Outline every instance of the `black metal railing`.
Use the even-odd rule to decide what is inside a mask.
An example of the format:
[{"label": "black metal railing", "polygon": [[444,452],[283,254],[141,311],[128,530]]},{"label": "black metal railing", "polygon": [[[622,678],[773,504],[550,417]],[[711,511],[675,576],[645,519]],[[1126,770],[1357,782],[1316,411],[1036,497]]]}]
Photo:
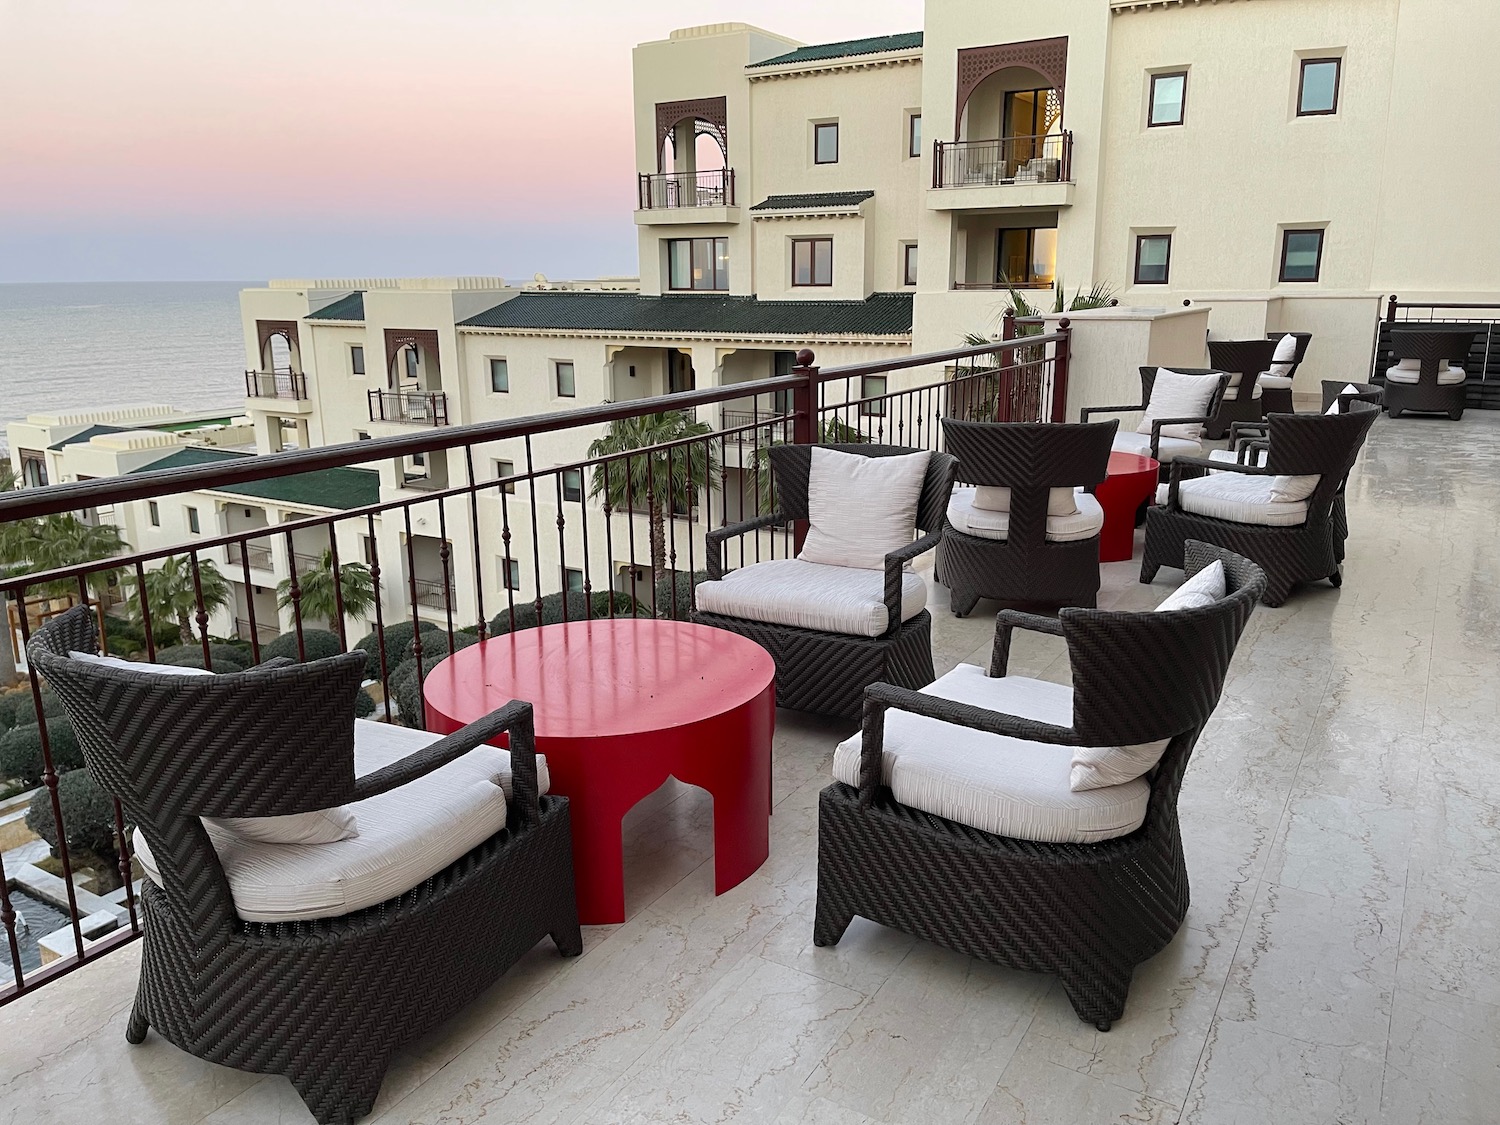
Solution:
[{"label": "black metal railing", "polygon": [[246,397],[289,399],[301,401],[308,398],[306,377],[304,373],[293,371],[264,371],[245,370]]},{"label": "black metal railing", "polygon": [[446,394],[442,392],[416,391],[386,391],[370,390],[368,394],[369,420],[436,426],[445,426],[449,424]]},{"label": "black metal railing", "polygon": [[1383,383],[1385,370],[1395,362],[1391,352],[1392,332],[1407,327],[1430,327],[1434,330],[1474,331],[1475,335],[1465,366],[1468,373],[1466,384],[1467,404],[1475,408],[1500,409],[1500,303],[1437,303],[1401,302],[1397,296],[1391,294],[1376,326],[1371,364],[1371,381]]},{"label": "black metal railing", "polygon": [[1021,136],[991,139],[948,142],[934,141],[933,187],[986,186],[1015,184],[1072,182],[1073,135],[1070,130],[1041,136]]},{"label": "black metal railing", "polygon": [[[74,604],[97,605],[95,589],[110,574],[131,588],[130,602],[118,616],[96,609],[106,650],[155,661],[160,646],[190,635],[195,659],[209,670],[259,663],[283,613],[292,622],[277,647],[303,658],[353,646],[352,621],[371,620],[373,691],[409,723],[422,722],[421,681],[462,630],[479,638],[533,621],[625,614],[681,618],[691,610],[694,587],[704,576],[706,532],[775,508],[767,449],[772,443],[865,440],[934,449],[942,447],[941,418],[975,415],[1006,380],[1045,371],[1050,390],[1033,405],[1036,419],[1064,412],[1070,334],[1065,323],[1054,333],[823,370],[805,349],[791,374],[752,382],[248,458],[0,493],[0,523],[93,507],[122,506],[254,482],[445,452],[450,486],[425,494],[391,489],[378,503],[154,549],[0,578],[0,596],[24,643],[47,619]],[[141,924],[123,815],[116,803],[111,826],[121,903],[115,928],[99,934],[81,925],[95,901],[79,886],[58,790],[60,771],[50,720],[40,725],[41,765],[36,800],[55,830],[65,954],[46,966],[23,968],[4,858],[0,858],[0,964],[11,962],[13,984],[0,972],[0,1005],[138,937]],[[295,565],[278,597],[286,607],[268,622],[253,596],[253,552],[276,539],[295,563],[325,543],[331,570],[341,581],[312,583]],[[795,554],[804,528],[792,524],[738,538],[725,554],[728,567]],[[651,445],[590,456],[589,444],[602,433],[628,434],[637,418],[666,414],[679,435]],[[729,412],[715,430],[679,412],[762,399],[789,403],[786,412]],[[346,606],[343,559],[365,564],[369,605]],[[158,602],[145,575],[168,564],[187,579],[177,595]],[[33,709],[44,714],[43,683],[34,669],[22,666]],[[423,640],[425,622],[448,635],[437,657]],[[214,582],[208,563],[222,548],[233,560]],[[388,645],[387,628],[408,621],[414,635]],[[408,660],[413,674],[392,676]]]},{"label": "black metal railing", "polygon": [[272,550],[269,544],[249,542],[231,542],[227,551],[227,557],[230,564],[248,563],[251,568],[266,571],[273,570],[273,561]]},{"label": "black metal railing", "polygon": [[722,168],[698,172],[642,173],[638,175],[638,209],[645,210],[700,207],[735,206],[735,178],[733,169]]}]

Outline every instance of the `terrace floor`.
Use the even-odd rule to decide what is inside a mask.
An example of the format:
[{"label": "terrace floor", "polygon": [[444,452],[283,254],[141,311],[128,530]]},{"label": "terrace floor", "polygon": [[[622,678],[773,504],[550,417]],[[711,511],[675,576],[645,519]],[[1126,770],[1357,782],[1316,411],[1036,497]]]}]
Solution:
[{"label": "terrace floor", "polygon": [[[586,930],[586,954],[565,962],[545,943],[449,1026],[406,1053],[390,1072],[372,1122],[807,1122],[819,1125],[914,1122],[1200,1125],[1344,1125],[1494,1122],[1500,1098],[1500,776],[1500,551],[1500,413],[1471,412],[1460,425],[1412,418],[1378,423],[1348,492],[1352,535],[1344,589],[1315,586],[1252,618],[1218,710],[1189,767],[1180,805],[1194,900],[1184,929],[1166,950],[1137,971],[1126,1016],[1106,1035],[1078,1021],[1053,979],[991,967],[858,920],[838,948],[812,947],[817,798],[844,727],[783,712],[777,735],[771,859],[753,878],[719,899],[712,894],[709,805],[698,791],[671,783],[635,810],[627,833],[628,923]],[[0,1010],[0,1123],[105,1121],[173,1125],[311,1121],[287,1083],[202,1064],[153,1037],[134,1049],[123,1040],[140,954],[134,945]],[[937,592],[935,644],[940,669],[987,658],[991,618],[952,619]],[[1175,571],[1142,588],[1134,563],[1108,565],[1101,605],[1150,607],[1181,579]],[[1012,658],[1015,672],[1066,679],[1060,640],[1027,636]]]}]

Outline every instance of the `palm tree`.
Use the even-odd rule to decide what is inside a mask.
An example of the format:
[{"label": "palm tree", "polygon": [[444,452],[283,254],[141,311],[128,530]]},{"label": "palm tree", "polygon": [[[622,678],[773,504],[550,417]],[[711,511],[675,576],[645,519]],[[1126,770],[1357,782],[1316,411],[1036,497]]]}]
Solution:
[{"label": "palm tree", "polygon": [[[785,443],[784,439],[778,438],[756,449],[752,456],[752,473],[757,494],[757,514],[766,514],[774,511],[773,476],[770,470],[769,453],[771,448]],[[836,417],[829,417],[819,424],[817,444],[843,444],[868,443],[872,439],[857,428]]]},{"label": "palm tree", "polygon": [[[333,575],[334,567],[331,549],[324,549],[314,568],[298,575],[299,596],[297,600],[303,619],[327,620],[331,632],[338,632],[338,603],[335,595]],[[338,569],[340,594],[344,613],[350,617],[361,618],[373,607],[375,599],[373,578],[368,567],[360,562],[341,564]],[[278,608],[292,609],[294,602],[291,592],[291,582],[288,578],[277,585]]]},{"label": "palm tree", "polygon": [[[668,450],[651,451],[609,462],[594,468],[590,496],[601,497],[611,511],[640,506],[644,498],[648,513],[651,562],[655,577],[660,578],[666,570],[665,512],[689,511],[719,471],[718,459],[707,441],[697,441]],[[590,443],[588,457],[602,458],[711,434],[713,429],[687,412],[678,410],[626,418],[612,422],[606,435]]]},{"label": "palm tree", "polygon": [[198,610],[197,590],[201,589],[204,613],[211,614],[227,605],[230,599],[230,587],[212,560],[204,559],[198,561],[198,581],[196,590],[191,562],[186,557],[167,557],[159,568],[144,571],[144,584],[132,576],[126,580],[135,587],[132,608],[132,615],[143,624],[147,607],[153,620],[176,619],[181,643],[188,644],[193,642],[192,622]]}]

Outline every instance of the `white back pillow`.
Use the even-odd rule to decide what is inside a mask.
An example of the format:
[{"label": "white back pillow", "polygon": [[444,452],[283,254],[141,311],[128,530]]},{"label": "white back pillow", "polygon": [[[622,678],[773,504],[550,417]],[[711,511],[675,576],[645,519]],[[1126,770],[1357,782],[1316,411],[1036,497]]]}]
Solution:
[{"label": "white back pillow", "polygon": [[[1137,427],[1137,433],[1150,435],[1153,420],[1163,418],[1203,417],[1218,386],[1219,375],[1187,375],[1161,367],[1157,373],[1145,414]],[[1200,440],[1203,428],[1202,423],[1187,423],[1163,426],[1161,435],[1193,441]]]},{"label": "white back pillow", "polygon": [[807,562],[871,569],[884,569],[886,554],[912,543],[918,504],[931,452],[926,451],[886,457],[863,456],[816,446],[812,447],[808,490],[809,528],[799,558]]},{"label": "white back pillow", "polygon": [[1291,374],[1292,364],[1295,359],[1297,344],[1297,338],[1287,333],[1278,341],[1267,374],[1279,377],[1285,377]]},{"label": "white back pillow", "polygon": [[[975,489],[975,494],[972,506],[977,509],[996,512],[1010,512],[1010,488],[1003,486],[980,486]],[[1066,486],[1049,489],[1047,515],[1052,517],[1076,515],[1079,511],[1074,490]]]}]

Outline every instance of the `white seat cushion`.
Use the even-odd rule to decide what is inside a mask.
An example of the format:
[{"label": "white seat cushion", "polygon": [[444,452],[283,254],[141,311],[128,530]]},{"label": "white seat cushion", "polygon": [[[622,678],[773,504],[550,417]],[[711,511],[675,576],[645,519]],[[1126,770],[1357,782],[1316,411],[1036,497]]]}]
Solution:
[{"label": "white seat cushion", "polygon": [[1258,380],[1255,397],[1260,397],[1259,392],[1263,389],[1278,389],[1291,390],[1294,381],[1289,377],[1278,376],[1267,373],[1263,373]]},{"label": "white seat cushion", "polygon": [[[1003,486],[979,486],[972,489],[974,495],[972,507],[989,511],[1006,512],[1010,510],[1010,488]],[[1049,490],[1048,516],[1066,516],[1075,514],[1078,510],[1074,489],[1069,487],[1057,487]]]},{"label": "white seat cushion", "polygon": [[[947,511],[948,521],[956,531],[979,537],[1000,540],[1007,539],[1010,513],[974,507],[974,488],[959,488],[954,490]],[[1077,493],[1074,500],[1076,511],[1070,515],[1050,515],[1046,518],[1045,539],[1052,542],[1070,542],[1090,539],[1098,534],[1104,523],[1103,509],[1094,497],[1086,493]]]},{"label": "white seat cushion", "polygon": [[1181,585],[1156,607],[1156,612],[1168,612],[1193,608],[1205,608],[1224,598],[1227,590],[1227,579],[1222,560],[1216,560]]},{"label": "white seat cushion", "polygon": [[1277,342],[1269,369],[1265,374],[1279,379],[1286,378],[1286,386],[1290,386],[1291,369],[1296,357],[1297,341],[1296,337],[1290,334],[1285,334]]},{"label": "white seat cushion", "polygon": [[[1208,459],[1215,461],[1233,464],[1238,462],[1237,451],[1229,449],[1213,450],[1208,453]],[[1250,452],[1247,463],[1257,468],[1262,463],[1263,455],[1262,451],[1257,449]]]},{"label": "white seat cushion", "polygon": [[[1075,791],[1072,786],[1076,749],[988,734],[891,708],[885,716],[882,777],[900,803],[1002,836],[1056,843],[1093,843],[1130,833],[1144,821],[1151,785],[1141,775],[1123,783]],[[1072,724],[1072,690],[1060,685],[1019,677],[989,678],[975,665],[960,664],[921,693],[1063,726]],[[856,733],[836,748],[832,772],[834,779],[857,787],[859,781],[862,734]]]},{"label": "white seat cushion", "polygon": [[1181,481],[1179,487],[1179,505],[1185,511],[1238,523],[1271,526],[1293,526],[1305,524],[1309,505],[1306,500],[1292,501],[1277,500],[1273,495],[1274,482],[1280,478],[1229,472],[1215,472],[1203,477]]},{"label": "white seat cushion", "polygon": [[[1202,456],[1203,447],[1200,441],[1166,436],[1165,431],[1160,439],[1157,460],[1164,464],[1169,463],[1179,456]],[[1112,451],[1138,454],[1144,456],[1151,456],[1150,441],[1149,434],[1131,433],[1118,433],[1112,443]]]},{"label": "white seat cushion", "polygon": [[[1237,391],[1242,379],[1241,373],[1235,372],[1230,375],[1226,396],[1231,398],[1236,396],[1230,393]],[[1263,384],[1260,377],[1257,377],[1251,396],[1252,400],[1262,398]]]},{"label": "white seat cushion", "polygon": [[[884,575],[882,571],[818,564],[799,558],[766,561],[743,567],[718,580],[700,583],[695,589],[696,607],[702,612],[841,634],[878,637],[888,629],[888,612],[884,602]],[[908,569],[902,576],[902,621],[910,620],[925,608],[927,592],[922,578]]]},{"label": "white seat cushion", "polygon": [[[1281,475],[1272,478],[1271,497],[1275,501],[1292,502],[1306,500],[1314,493],[1320,480],[1320,476],[1316,474],[1295,476]],[[1209,460],[1231,463],[1237,463],[1236,453],[1231,450],[1215,450],[1209,453]],[[1263,451],[1252,450],[1246,463],[1253,467],[1260,467],[1263,463]]]},{"label": "white seat cushion", "polygon": [[[1159,368],[1152,386],[1151,397],[1143,416],[1137,427],[1137,432],[1149,437],[1154,419],[1194,417],[1204,417],[1220,378],[1216,375],[1186,375],[1164,367]],[[1181,423],[1162,427],[1162,435],[1196,441],[1201,437],[1202,423]]]},{"label": "white seat cushion", "polygon": [[811,563],[881,570],[887,554],[913,542],[918,504],[931,452],[927,451],[888,457],[863,456],[813,445],[811,453],[808,499],[809,526],[800,557]]},{"label": "white seat cushion", "polygon": [[[1415,359],[1404,359],[1386,370],[1387,381],[1402,384],[1417,384],[1420,379],[1420,361]],[[1463,366],[1448,364],[1438,370],[1437,381],[1438,385],[1456,385],[1466,382],[1467,372]]]},{"label": "white seat cushion", "polygon": [[[278,922],[335,917],[392,899],[434,875],[505,827],[511,756],[505,751],[485,745],[418,779],[389,792],[347,806],[358,820],[358,836],[321,844],[276,844],[251,841],[207,823],[209,837],[225,870],[237,913],[245,921]],[[359,777],[394,763],[439,739],[435,734],[361,720],[355,720],[355,770]],[[160,885],[157,865],[139,829],[134,836],[136,850],[147,876]],[[547,792],[549,780],[544,760],[538,757],[539,792]]]}]

